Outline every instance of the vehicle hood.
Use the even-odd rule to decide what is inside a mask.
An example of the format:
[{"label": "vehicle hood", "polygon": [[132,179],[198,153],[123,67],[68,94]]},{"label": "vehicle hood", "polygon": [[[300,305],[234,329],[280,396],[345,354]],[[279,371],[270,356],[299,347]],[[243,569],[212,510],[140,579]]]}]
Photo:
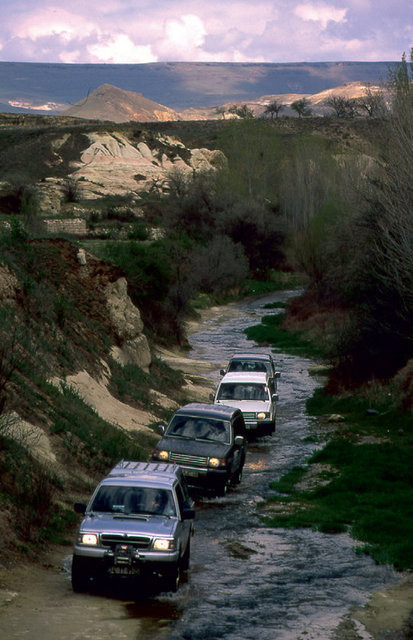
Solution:
[{"label": "vehicle hood", "polygon": [[218,457],[223,458],[230,449],[232,445],[213,441],[206,441],[186,439],[177,437],[170,437],[166,436],[160,440],[156,446],[157,449],[164,449],[175,453],[213,457]]},{"label": "vehicle hood", "polygon": [[234,407],[238,408],[243,412],[269,412],[272,404],[268,401],[246,400],[227,400],[226,398],[225,402],[218,401],[217,404],[223,404]]},{"label": "vehicle hood", "polygon": [[100,514],[86,515],[81,523],[80,530],[95,533],[124,533],[136,535],[140,534],[149,536],[156,535],[160,535],[164,536],[173,535],[178,522],[177,518],[171,518],[164,516],[151,516],[147,519],[128,518],[98,513]]}]

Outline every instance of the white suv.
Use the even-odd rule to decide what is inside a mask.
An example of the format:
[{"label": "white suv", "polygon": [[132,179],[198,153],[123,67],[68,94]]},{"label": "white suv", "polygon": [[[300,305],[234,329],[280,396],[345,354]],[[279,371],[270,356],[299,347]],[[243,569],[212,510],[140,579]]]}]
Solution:
[{"label": "white suv", "polygon": [[266,373],[262,372],[235,372],[224,375],[214,397],[214,403],[236,407],[242,411],[249,440],[254,437],[272,434],[275,430],[277,394],[272,393],[270,381]]}]

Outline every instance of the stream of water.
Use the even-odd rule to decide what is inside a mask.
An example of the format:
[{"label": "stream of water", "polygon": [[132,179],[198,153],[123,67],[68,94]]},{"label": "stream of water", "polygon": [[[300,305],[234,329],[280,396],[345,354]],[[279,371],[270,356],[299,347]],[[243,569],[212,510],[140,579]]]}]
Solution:
[{"label": "stream of water", "polygon": [[[279,397],[276,434],[250,445],[242,483],[223,498],[199,500],[197,504],[196,532],[193,540],[191,567],[188,580],[174,597],[179,613],[176,620],[167,623],[161,636],[173,640],[183,639],[268,640],[325,640],[331,638],[341,618],[355,606],[363,605],[372,591],[397,580],[395,573],[390,567],[376,565],[369,557],[357,555],[354,550],[356,542],[344,534],[329,535],[307,529],[294,530],[265,528],[257,515],[257,503],[272,493],[268,483],[279,478],[295,465],[303,464],[317,445],[306,440],[311,430],[311,419],[305,414],[305,401],[322,382],[307,373],[312,362],[301,357],[279,354],[275,357],[281,374],[278,388]],[[265,303],[288,300],[295,292],[283,292],[260,299],[222,308],[192,334],[190,358],[207,361],[217,365],[209,375],[218,382],[220,368],[235,352],[268,351],[268,347],[258,347],[246,339],[243,329],[259,322],[262,315],[279,311],[264,309]]]}]

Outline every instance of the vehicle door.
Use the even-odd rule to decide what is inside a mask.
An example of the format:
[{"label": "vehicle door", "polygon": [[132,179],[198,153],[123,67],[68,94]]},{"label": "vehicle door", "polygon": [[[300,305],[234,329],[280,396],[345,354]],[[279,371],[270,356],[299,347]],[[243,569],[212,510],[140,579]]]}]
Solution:
[{"label": "vehicle door", "polygon": [[188,542],[191,532],[193,524],[192,520],[187,520],[183,519],[183,510],[186,508],[192,508],[193,504],[188,492],[186,485],[184,486],[179,483],[176,486],[176,492],[179,508],[179,524],[180,530],[181,548],[184,553],[187,546]]},{"label": "vehicle door", "polygon": [[[233,438],[234,441],[236,436],[242,436],[244,439],[244,444],[246,441],[247,435],[244,420],[242,415],[238,415],[233,418],[232,424]],[[234,445],[234,462],[232,472],[236,471],[244,464],[245,456],[245,444],[243,446],[238,446]]]}]

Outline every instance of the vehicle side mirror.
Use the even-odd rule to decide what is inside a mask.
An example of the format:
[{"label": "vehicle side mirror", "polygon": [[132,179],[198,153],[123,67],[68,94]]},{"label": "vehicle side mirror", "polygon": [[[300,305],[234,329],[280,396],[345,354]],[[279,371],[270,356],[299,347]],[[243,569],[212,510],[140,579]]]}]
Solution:
[{"label": "vehicle side mirror", "polygon": [[236,446],[242,446],[244,443],[244,437],[240,435],[236,435],[238,436],[235,436],[234,443]]},{"label": "vehicle side mirror", "polygon": [[272,397],[273,402],[277,402],[279,398],[278,394],[273,394]]},{"label": "vehicle side mirror", "polygon": [[210,393],[209,396],[210,399],[213,403],[215,396],[215,394],[214,393]]},{"label": "vehicle side mirror", "polygon": [[164,435],[165,431],[165,426],[161,424],[157,426],[157,430],[160,435]]},{"label": "vehicle side mirror", "polygon": [[85,514],[86,508],[86,503],[80,502],[75,502],[74,505],[74,511],[83,515]]},{"label": "vehicle side mirror", "polygon": [[192,508],[184,508],[182,511],[182,519],[185,520],[190,520],[195,518],[195,510]]},{"label": "vehicle side mirror", "polygon": [[223,369],[220,370],[220,375],[223,376],[225,375],[225,370]]},{"label": "vehicle side mirror", "polygon": [[274,377],[276,378],[280,378],[281,374],[279,371],[277,371],[274,373]]}]

